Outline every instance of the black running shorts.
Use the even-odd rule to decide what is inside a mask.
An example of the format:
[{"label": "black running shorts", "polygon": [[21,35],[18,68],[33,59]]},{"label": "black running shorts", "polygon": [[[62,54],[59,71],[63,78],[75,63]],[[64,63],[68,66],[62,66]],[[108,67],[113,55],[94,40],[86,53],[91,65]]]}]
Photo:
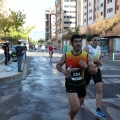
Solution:
[{"label": "black running shorts", "polygon": [[101,71],[98,67],[98,72],[94,75],[91,74],[87,71],[89,70],[85,70],[84,78],[86,82],[86,84],[87,86],[90,82],[91,78],[92,78],[95,84],[99,82],[102,82],[102,78]]},{"label": "black running shorts", "polygon": [[66,92],[71,93],[77,93],[78,95],[78,97],[82,98],[86,96],[86,86],[85,85],[79,86],[65,85],[66,89]]}]

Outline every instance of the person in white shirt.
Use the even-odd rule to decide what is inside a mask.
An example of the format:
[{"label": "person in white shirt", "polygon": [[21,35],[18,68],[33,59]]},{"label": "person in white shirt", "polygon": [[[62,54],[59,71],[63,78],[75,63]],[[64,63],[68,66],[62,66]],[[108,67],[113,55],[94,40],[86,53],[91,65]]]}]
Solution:
[{"label": "person in white shirt", "polygon": [[45,52],[45,45],[42,45],[41,50],[42,48],[42,52]]},{"label": "person in white shirt", "polygon": [[90,71],[86,70],[85,71],[85,75],[86,85],[87,87],[91,79],[92,78],[94,82],[96,89],[96,115],[100,117],[105,117],[105,114],[101,112],[102,96],[102,76],[100,68],[103,64],[102,60],[101,49],[99,45],[100,40],[100,36],[97,34],[93,34],[92,37],[92,44],[88,45],[84,48],[84,52],[85,51],[91,56],[94,63],[96,67],[97,71],[98,72],[94,75],[88,72]]}]

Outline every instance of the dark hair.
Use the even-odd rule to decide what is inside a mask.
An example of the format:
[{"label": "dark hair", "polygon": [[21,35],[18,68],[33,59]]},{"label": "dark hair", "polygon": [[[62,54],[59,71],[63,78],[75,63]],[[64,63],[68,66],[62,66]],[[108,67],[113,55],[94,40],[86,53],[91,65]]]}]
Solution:
[{"label": "dark hair", "polygon": [[18,45],[21,45],[21,43],[22,42],[18,41]]},{"label": "dark hair", "polygon": [[101,37],[97,34],[93,34],[92,36],[92,40],[94,37]]},{"label": "dark hair", "polygon": [[75,38],[81,38],[82,41],[82,36],[78,34],[74,34],[71,38],[71,42],[72,44]]}]

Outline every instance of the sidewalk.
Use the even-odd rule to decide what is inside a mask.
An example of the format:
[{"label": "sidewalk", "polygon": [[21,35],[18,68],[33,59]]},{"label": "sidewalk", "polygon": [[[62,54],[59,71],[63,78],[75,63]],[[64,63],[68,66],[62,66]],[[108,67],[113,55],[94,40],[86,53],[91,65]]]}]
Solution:
[{"label": "sidewalk", "polygon": [[0,51],[0,83],[3,82],[7,81],[14,80],[22,78],[23,74],[24,71],[25,73],[26,66],[23,62],[22,67],[23,72],[18,72],[17,70],[15,71],[16,70],[7,72],[5,69],[6,65],[5,67],[4,60],[4,56],[3,51]]}]

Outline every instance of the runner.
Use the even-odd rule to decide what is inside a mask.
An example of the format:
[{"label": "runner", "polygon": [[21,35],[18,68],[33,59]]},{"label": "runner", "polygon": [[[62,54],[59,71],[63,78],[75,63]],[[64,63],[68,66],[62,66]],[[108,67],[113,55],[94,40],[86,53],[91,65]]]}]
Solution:
[{"label": "runner", "polygon": [[54,49],[52,45],[50,43],[49,48],[49,52],[50,58],[50,62],[53,54],[53,51]]},{"label": "runner", "polygon": [[92,43],[91,45],[87,45],[84,49],[84,51],[85,51],[90,54],[90,55],[92,58],[97,70],[97,74],[95,75],[94,75],[88,72],[90,71],[86,70],[85,71],[85,75],[86,85],[88,86],[89,83],[91,79],[92,78],[94,82],[96,89],[96,109],[97,107],[96,111],[96,115],[100,117],[105,117],[105,114],[101,112],[102,96],[102,78],[101,71],[99,67],[101,67],[103,65],[101,51],[100,46],[98,46],[99,42],[100,42],[100,38],[99,35],[95,34],[93,34],[92,37]]},{"label": "runner", "polygon": [[[81,50],[82,46],[82,37],[80,35],[76,34],[71,37],[71,45],[73,46],[73,50],[69,52],[67,52],[62,56],[60,60],[57,64],[56,66],[57,70],[64,74],[66,76],[65,81],[66,79],[65,83],[66,91],[68,98],[69,101],[71,106],[68,118],[68,120],[74,120],[74,119],[80,108],[81,104],[83,101],[86,94],[86,84],[84,78],[84,70],[86,69],[93,74],[96,74],[97,71],[93,62],[91,58],[87,53],[87,52]],[[63,65],[66,64],[66,69],[63,68]]]}]

